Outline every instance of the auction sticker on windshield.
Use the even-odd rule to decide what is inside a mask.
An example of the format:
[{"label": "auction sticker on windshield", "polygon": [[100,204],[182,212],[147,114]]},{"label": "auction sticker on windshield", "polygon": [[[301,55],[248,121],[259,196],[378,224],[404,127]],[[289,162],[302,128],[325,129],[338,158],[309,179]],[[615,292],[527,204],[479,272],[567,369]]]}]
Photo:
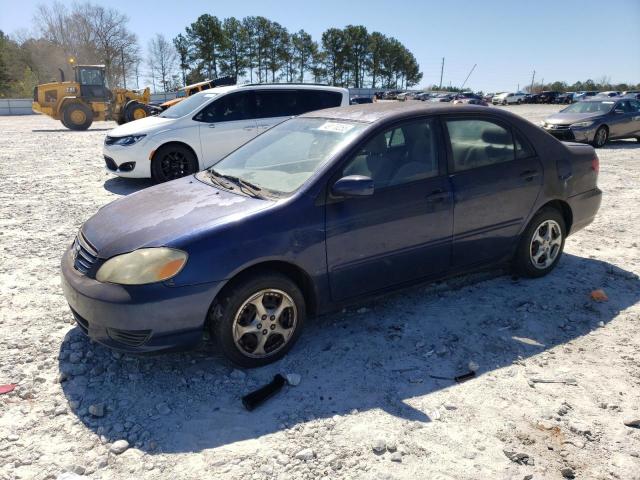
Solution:
[{"label": "auction sticker on windshield", "polygon": [[344,123],[327,121],[317,129],[321,131],[326,131],[338,133],[345,133],[354,128],[354,125]]}]

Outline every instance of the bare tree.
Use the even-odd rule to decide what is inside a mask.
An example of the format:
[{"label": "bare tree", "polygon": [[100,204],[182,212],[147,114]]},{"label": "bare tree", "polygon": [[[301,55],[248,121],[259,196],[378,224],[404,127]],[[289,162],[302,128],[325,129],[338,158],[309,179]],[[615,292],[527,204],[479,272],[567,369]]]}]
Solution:
[{"label": "bare tree", "polygon": [[55,2],[50,5],[39,5],[35,17],[36,24],[40,27],[43,37],[50,42],[63,48],[68,57],[74,57],[77,63],[96,64],[104,64],[108,84],[113,87],[125,83],[124,75],[134,69],[139,53],[136,36],[127,29],[128,17],[115,9],[88,3],[74,3],[70,9],[60,2]]},{"label": "bare tree", "polygon": [[148,60],[153,80],[157,77],[164,92],[169,91],[172,81],[172,77],[175,73],[176,67],[176,61],[177,55],[173,44],[167,40],[162,34],[156,34],[156,36],[149,41],[148,52],[149,62]]}]

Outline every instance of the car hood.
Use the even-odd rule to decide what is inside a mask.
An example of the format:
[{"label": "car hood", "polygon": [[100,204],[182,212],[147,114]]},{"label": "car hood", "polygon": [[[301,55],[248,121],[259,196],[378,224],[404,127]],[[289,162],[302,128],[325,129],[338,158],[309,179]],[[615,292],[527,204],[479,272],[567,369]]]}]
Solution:
[{"label": "car hood", "polygon": [[545,122],[549,124],[570,124],[582,121],[591,120],[598,118],[603,114],[597,113],[565,113],[559,112],[545,119]]},{"label": "car hood", "polygon": [[146,134],[162,130],[168,127],[177,120],[173,118],[164,118],[156,116],[150,116],[135,121],[129,122],[114,129],[109,132],[108,135],[114,137],[119,137],[142,134]]},{"label": "car hood", "polygon": [[87,240],[96,248],[99,257],[105,259],[140,248],[172,245],[188,236],[244,217],[272,205],[273,201],[257,199],[219,189],[198,180],[193,176],[183,178],[145,189],[113,202],[103,207],[83,225],[82,232]]}]

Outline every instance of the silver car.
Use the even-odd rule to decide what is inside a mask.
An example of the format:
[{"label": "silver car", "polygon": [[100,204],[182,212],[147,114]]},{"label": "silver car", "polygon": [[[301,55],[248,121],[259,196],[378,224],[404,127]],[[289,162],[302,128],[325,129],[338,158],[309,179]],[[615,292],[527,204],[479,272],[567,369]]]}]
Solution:
[{"label": "silver car", "polygon": [[610,98],[594,98],[573,104],[544,120],[540,125],[549,133],[562,141],[573,141],[592,144],[596,148],[602,147],[611,139],[634,138],[640,142],[640,101],[627,98]]}]

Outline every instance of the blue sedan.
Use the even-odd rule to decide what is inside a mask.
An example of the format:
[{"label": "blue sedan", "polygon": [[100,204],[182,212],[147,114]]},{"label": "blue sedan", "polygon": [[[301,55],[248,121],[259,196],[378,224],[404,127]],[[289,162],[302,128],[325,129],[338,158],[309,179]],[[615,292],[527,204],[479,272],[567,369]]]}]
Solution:
[{"label": "blue sedan", "polygon": [[421,103],[409,105],[394,103],[352,106],[309,113],[280,124],[236,150],[209,170],[135,193],[102,208],[84,224],[62,259],[62,287],[79,327],[95,340],[114,349],[136,352],[182,349],[198,345],[207,329],[214,335],[223,354],[240,366],[255,367],[277,360],[293,346],[308,317],[411,284],[509,262],[523,276],[538,277],[549,273],[559,262],[566,237],[591,223],[599,207],[602,193],[596,186],[599,163],[592,146],[562,143],[524,119],[501,109]]}]

